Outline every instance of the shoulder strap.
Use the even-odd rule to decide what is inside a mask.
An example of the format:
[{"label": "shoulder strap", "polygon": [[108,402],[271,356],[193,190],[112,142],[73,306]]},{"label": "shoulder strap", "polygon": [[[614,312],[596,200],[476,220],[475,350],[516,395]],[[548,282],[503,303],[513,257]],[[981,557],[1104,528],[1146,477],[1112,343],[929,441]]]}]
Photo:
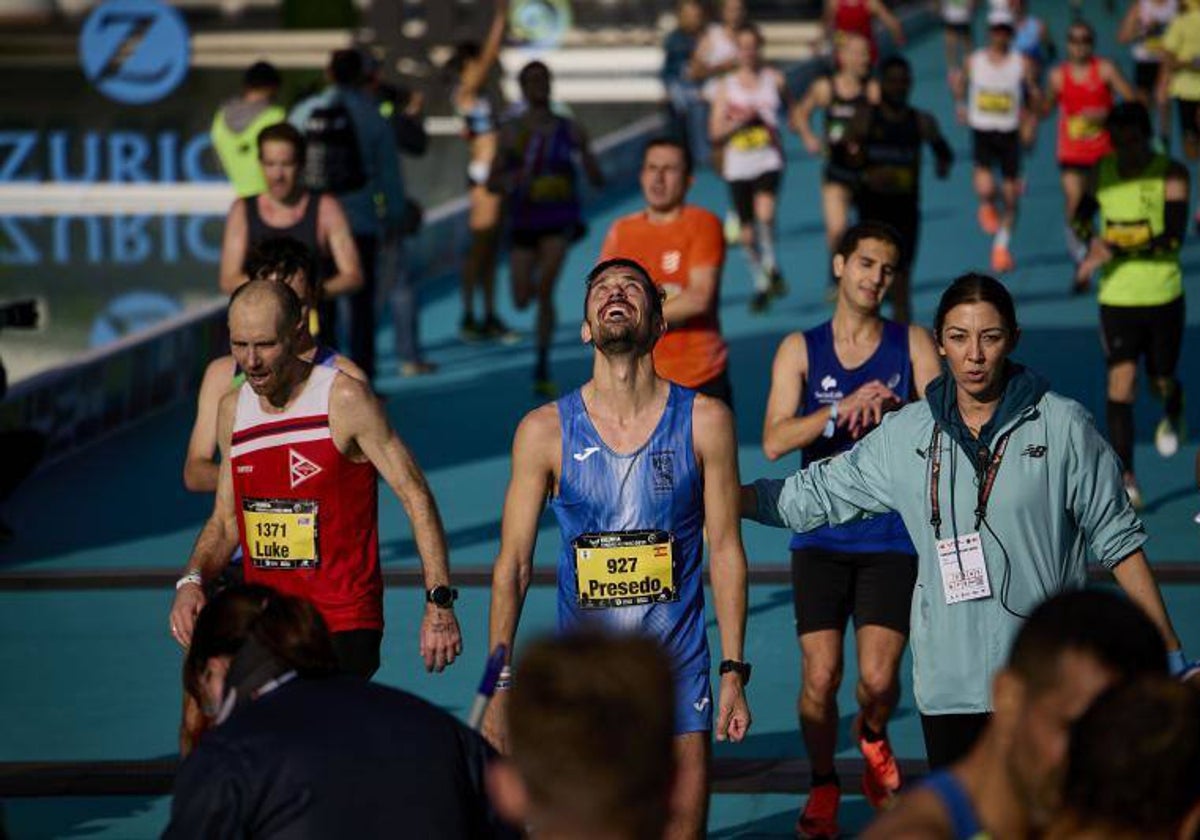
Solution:
[{"label": "shoulder strap", "polygon": [[949,813],[955,840],[970,840],[980,834],[982,828],[977,819],[972,804],[958,780],[949,771],[942,771],[933,774],[926,778],[923,784],[939,798]]}]

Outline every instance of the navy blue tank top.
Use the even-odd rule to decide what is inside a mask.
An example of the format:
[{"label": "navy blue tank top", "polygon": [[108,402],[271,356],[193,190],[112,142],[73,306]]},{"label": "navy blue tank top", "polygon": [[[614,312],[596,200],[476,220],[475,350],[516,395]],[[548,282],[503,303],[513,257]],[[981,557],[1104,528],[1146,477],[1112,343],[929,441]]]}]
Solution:
[{"label": "navy blue tank top", "polygon": [[[550,502],[562,532],[557,572],[559,631],[583,626],[649,635],[659,640],[670,657],[677,675],[708,671],[710,663],[705,629],[702,571],[704,514],[702,484],[693,447],[692,414],[695,392],[672,383],[662,417],[646,443],[633,453],[617,454],[604,443],[589,417],[578,389],[557,401],[562,431],[562,464],[558,495]],[[615,548],[621,542],[654,544]]]},{"label": "navy blue tank top", "polygon": [[977,817],[973,806],[961,782],[948,771],[943,770],[933,773],[922,782],[921,787],[928,789],[938,797],[948,812],[951,820],[955,840],[986,840],[989,836],[983,829]]},{"label": "navy blue tank top", "polygon": [[[881,341],[874,354],[861,365],[851,370],[842,366],[836,355],[831,321],[804,332],[808,359],[808,375],[804,383],[801,413],[806,416],[849,395],[868,382],[878,380],[905,399],[914,391],[907,326],[884,320]],[[794,550],[813,548],[852,553],[898,552],[916,554],[899,514],[890,513],[835,527],[823,526],[810,532],[794,534],[789,547]],[[801,452],[803,467],[850,449],[855,442],[844,427],[839,427],[832,438],[820,437]]]}]

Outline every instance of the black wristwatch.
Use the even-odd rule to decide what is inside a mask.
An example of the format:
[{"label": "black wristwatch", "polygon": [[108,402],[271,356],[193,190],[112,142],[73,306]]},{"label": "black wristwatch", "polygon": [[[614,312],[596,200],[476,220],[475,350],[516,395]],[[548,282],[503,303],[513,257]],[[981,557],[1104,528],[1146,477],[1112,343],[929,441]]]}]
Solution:
[{"label": "black wristwatch", "polygon": [[719,665],[719,676],[731,672],[737,673],[741,677],[743,686],[747,686],[750,681],[752,668],[751,664],[748,662],[733,660],[723,660]]},{"label": "black wristwatch", "polygon": [[431,603],[440,608],[451,608],[458,597],[458,590],[445,585],[438,585],[426,592],[426,599],[427,603]]}]

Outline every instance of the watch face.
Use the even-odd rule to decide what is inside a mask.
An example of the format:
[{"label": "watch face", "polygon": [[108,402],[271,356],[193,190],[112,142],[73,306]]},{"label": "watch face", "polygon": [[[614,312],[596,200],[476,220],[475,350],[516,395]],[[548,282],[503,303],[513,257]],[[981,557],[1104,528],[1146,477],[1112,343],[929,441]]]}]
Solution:
[{"label": "watch face", "polygon": [[437,606],[442,607],[447,607],[452,605],[454,600],[454,592],[450,587],[442,586],[438,586],[429,592],[429,600]]}]

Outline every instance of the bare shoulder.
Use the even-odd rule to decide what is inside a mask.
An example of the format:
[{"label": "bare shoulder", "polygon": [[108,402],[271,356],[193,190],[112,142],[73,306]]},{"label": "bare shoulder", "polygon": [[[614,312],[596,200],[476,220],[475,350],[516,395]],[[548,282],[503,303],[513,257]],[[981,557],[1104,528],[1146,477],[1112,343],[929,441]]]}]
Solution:
[{"label": "bare shoulder", "polygon": [[536,463],[553,464],[561,447],[561,423],[556,403],[547,403],[527,413],[519,424],[514,434],[513,447],[513,458],[531,459]]},{"label": "bare shoulder", "polygon": [[923,788],[919,788],[902,796],[893,808],[881,814],[860,836],[866,840],[893,840],[897,838],[904,840],[930,840],[934,838],[952,838],[954,834],[941,801],[933,792]]},{"label": "bare shoulder", "polygon": [[800,373],[806,372],[807,364],[807,344],[803,331],[796,331],[785,336],[781,341],[776,351],[775,362],[776,366],[785,366],[789,370]]},{"label": "bare shoulder", "polygon": [[908,329],[909,343],[913,353],[929,351],[927,352],[936,353],[936,347],[932,335],[929,330],[922,326],[917,324],[909,324]]},{"label": "bare shoulder", "polygon": [[703,447],[707,447],[726,439],[733,440],[734,424],[732,411],[723,401],[703,394],[696,394],[693,406],[693,432],[696,442]]},{"label": "bare shoulder", "polygon": [[221,396],[217,406],[218,428],[219,434],[231,432],[233,424],[240,389],[230,389]]},{"label": "bare shoulder", "polygon": [[348,377],[353,378],[361,382],[365,383],[369,380],[365,373],[355,362],[345,355],[338,353],[334,359],[334,364],[337,370]]},{"label": "bare shoulder", "polygon": [[343,372],[339,369],[334,378],[330,393],[330,414],[337,412],[340,417],[344,417],[348,414],[356,415],[365,410],[371,410],[379,405],[378,400],[371,388],[364,380],[356,378]]},{"label": "bare shoulder", "polygon": [[202,382],[202,391],[211,388],[218,388],[231,386],[236,369],[236,363],[232,355],[224,355],[213,360],[207,365]]}]

